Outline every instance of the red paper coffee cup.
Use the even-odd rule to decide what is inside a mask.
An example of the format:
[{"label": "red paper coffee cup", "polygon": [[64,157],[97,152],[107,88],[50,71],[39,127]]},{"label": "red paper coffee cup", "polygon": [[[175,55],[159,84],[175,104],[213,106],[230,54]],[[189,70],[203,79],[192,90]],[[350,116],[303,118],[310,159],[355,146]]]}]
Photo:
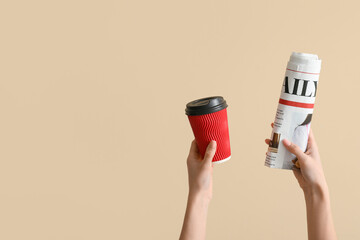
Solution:
[{"label": "red paper coffee cup", "polygon": [[211,140],[215,140],[217,143],[217,149],[215,155],[213,159],[213,163],[219,163],[224,162],[230,159],[231,157],[230,140],[229,135],[227,113],[227,104],[223,97],[219,96],[212,97],[204,98],[187,103],[185,111],[190,122],[199,150],[199,151],[203,158],[207,147]]}]

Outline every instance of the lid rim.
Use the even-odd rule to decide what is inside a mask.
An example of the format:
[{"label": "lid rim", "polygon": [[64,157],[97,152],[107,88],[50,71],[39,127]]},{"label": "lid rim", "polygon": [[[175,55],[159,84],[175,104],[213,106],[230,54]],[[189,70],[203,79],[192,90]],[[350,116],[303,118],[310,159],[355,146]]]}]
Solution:
[{"label": "lid rim", "polygon": [[[189,116],[193,116],[204,115],[220,111],[227,108],[228,106],[224,98],[220,96],[214,96],[212,97],[208,97],[199,99],[192,101],[187,104],[186,105],[185,114]],[[196,102],[202,101],[204,100],[208,100],[208,102],[204,105],[196,105],[195,106]],[[195,104],[192,107],[191,104]]]}]

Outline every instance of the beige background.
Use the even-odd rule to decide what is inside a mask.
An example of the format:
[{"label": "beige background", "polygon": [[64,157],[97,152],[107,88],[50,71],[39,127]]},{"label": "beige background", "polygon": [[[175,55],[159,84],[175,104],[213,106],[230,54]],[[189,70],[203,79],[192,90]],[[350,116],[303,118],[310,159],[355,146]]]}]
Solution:
[{"label": "beige background", "polygon": [[360,81],[359,76],[360,36],[358,29],[360,18],[358,1],[158,1],[0,1],[0,239],[177,239],[181,228],[187,197],[187,175],[185,161],[193,135],[184,111],[186,102],[202,97],[221,94],[228,102],[232,158],[228,163],[217,166],[214,171],[214,196],[209,210],[207,239],[306,239],[306,225],[304,199],[291,171],[269,169],[263,166],[266,148],[264,138],[269,137],[287,61],[292,51],[316,53],[323,59],[323,64],[313,124],[331,193],[332,206],[335,224],[340,239],[360,239],[360,229],[359,156],[359,101]]}]

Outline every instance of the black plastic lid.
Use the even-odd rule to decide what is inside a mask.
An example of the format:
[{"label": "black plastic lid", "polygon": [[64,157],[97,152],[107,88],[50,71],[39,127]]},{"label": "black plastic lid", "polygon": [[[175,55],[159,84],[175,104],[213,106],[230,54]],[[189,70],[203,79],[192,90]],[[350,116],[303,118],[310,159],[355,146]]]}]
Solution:
[{"label": "black plastic lid", "polygon": [[216,112],[224,109],[228,107],[227,103],[226,102],[223,97],[219,96],[212,96],[214,97],[209,97],[196,100],[193,101],[188,103],[185,110],[187,116],[188,115],[193,116],[198,115],[202,115]]}]

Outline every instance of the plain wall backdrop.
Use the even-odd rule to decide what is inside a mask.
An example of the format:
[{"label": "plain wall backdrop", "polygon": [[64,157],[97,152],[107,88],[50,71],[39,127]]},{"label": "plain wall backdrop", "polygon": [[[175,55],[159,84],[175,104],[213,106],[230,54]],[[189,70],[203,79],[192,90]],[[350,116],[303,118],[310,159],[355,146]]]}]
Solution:
[{"label": "plain wall backdrop", "polygon": [[207,239],[307,239],[304,196],[291,171],[270,169],[264,166],[266,147],[264,141],[270,134],[287,62],[292,51],[316,53],[323,61],[312,127],[319,147],[330,191],[333,216],[339,239],[360,239],[360,221],[359,162],[360,132],[359,95],[360,89],[359,64],[360,60],[359,1],[288,1],[171,1],[167,0],[139,1],[26,1],[0,1],[0,238],[8,240],[16,239],[88,239],[178,239],[188,196],[186,159],[193,136],[184,109],[187,102],[202,97],[220,95],[227,99],[232,156],[229,162],[214,167],[214,196],[209,209],[207,232]]}]

